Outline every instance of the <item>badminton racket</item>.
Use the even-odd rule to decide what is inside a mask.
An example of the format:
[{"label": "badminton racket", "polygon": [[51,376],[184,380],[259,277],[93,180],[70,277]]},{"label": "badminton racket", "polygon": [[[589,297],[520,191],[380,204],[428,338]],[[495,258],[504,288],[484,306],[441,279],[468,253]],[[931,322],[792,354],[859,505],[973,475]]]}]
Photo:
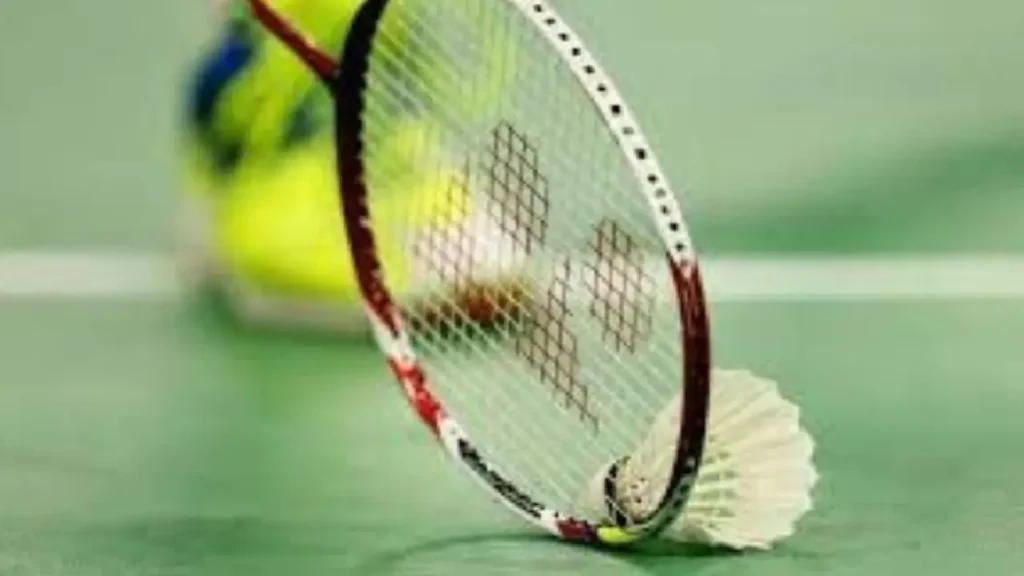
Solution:
[{"label": "badminton racket", "polygon": [[[327,55],[263,0],[247,0],[256,18],[322,80],[334,96],[340,209],[354,268],[379,347],[414,411],[454,461],[499,500],[528,521],[564,541],[621,546],[654,537],[680,516],[696,478],[704,444],[710,379],[709,323],[696,251],[676,195],[631,110],[595,56],[551,5],[541,0],[365,0],[354,15],[339,59]],[[637,446],[657,415],[679,396],[680,417],[657,485],[665,487],[643,516],[589,514],[582,499],[594,474]],[[616,506],[615,478],[606,481],[608,506]]]}]

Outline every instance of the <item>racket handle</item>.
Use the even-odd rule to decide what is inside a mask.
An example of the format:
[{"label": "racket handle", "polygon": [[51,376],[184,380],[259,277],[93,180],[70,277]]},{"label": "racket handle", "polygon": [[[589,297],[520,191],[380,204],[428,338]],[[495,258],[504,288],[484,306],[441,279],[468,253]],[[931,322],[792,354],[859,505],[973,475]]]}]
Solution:
[{"label": "racket handle", "polygon": [[261,24],[265,28],[302,60],[305,65],[320,78],[329,89],[333,90],[335,80],[338,74],[338,64],[311,40],[297,29],[275,10],[264,0],[247,0],[254,16]]}]

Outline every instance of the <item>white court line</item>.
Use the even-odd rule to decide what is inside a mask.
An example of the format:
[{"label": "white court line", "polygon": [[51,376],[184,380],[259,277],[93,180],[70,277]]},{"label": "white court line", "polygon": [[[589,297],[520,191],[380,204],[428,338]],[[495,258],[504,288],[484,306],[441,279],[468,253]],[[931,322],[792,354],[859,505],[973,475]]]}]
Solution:
[{"label": "white court line", "polygon": [[713,299],[730,301],[913,300],[963,300],[1024,299],[1024,256],[969,255],[965,256],[901,256],[822,257],[726,258],[709,261],[707,266],[708,290]]},{"label": "white court line", "polygon": [[[703,264],[709,295],[714,302],[851,300],[856,301],[1024,299],[1024,256],[944,255],[924,256],[796,257],[786,256],[708,258]],[[184,293],[171,259],[163,254],[116,251],[0,251],[0,299],[35,299],[170,300]]]},{"label": "white court line", "polygon": [[159,254],[112,251],[82,252],[0,251],[0,299],[24,298],[39,299],[172,299],[181,292],[173,261]]}]

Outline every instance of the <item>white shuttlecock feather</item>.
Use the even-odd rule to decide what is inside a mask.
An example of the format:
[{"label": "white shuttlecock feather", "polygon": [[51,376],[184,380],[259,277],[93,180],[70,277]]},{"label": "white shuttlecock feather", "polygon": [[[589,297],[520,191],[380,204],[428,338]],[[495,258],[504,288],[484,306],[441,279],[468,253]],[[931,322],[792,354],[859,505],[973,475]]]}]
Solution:
[{"label": "white shuttlecock feather", "polygon": [[[738,549],[766,549],[794,533],[797,521],[812,508],[811,491],[819,478],[812,461],[814,445],[811,437],[800,425],[798,407],[781,396],[775,382],[744,371],[715,369],[712,373],[709,419],[704,454],[697,481],[683,514],[663,533],[662,538],[685,543],[697,543]],[[679,426],[681,395],[656,417],[647,435],[634,452],[621,462],[615,481],[615,507],[628,518],[641,518],[652,512],[664,492]],[[609,505],[605,496],[605,478],[614,462],[599,471],[588,487],[581,506],[585,513],[610,519]]]}]

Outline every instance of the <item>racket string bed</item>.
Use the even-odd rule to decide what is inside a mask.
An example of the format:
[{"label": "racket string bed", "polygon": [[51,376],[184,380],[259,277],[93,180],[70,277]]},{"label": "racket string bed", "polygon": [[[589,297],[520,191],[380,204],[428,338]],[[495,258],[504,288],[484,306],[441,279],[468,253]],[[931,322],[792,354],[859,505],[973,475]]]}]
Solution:
[{"label": "racket string bed", "polygon": [[[529,426],[525,426],[506,410],[507,402],[495,402],[491,394],[470,402],[488,411],[491,422],[487,430],[493,430],[496,437],[482,435],[481,439],[498,448],[533,446],[556,440],[568,441],[572,439],[547,436],[542,430]],[[552,485],[558,502],[565,503],[571,502],[579,495],[567,492],[560,486],[570,486],[579,481],[581,471],[568,469],[563,462],[544,452],[530,454],[529,466],[523,466],[523,485],[535,489],[541,488],[552,479],[557,479]],[[479,361],[469,356],[462,364],[454,363],[449,367],[437,371],[436,377],[461,377],[467,372],[479,372]],[[573,453],[568,453],[568,457],[576,461],[587,457],[587,453],[581,448]],[[437,351],[425,345],[424,350]],[[501,366],[502,370],[509,366]]]},{"label": "racket string bed", "polygon": [[[501,220],[499,220],[503,222],[500,225],[504,232],[509,233],[514,236],[516,233],[516,231],[510,228],[508,224],[507,216],[503,216]],[[536,224],[535,227],[531,227],[532,231],[530,234],[537,236],[539,241],[543,238],[538,235]],[[522,219],[521,215],[516,214],[513,220],[517,221]],[[503,125],[498,128],[501,129],[510,129],[507,125]],[[530,166],[529,169],[536,170],[536,166]],[[508,181],[506,180],[505,184],[505,188],[508,189]],[[493,167],[496,164],[493,162],[488,163]],[[526,188],[532,188],[527,182]],[[516,171],[513,167],[510,171],[514,172]],[[507,214],[507,211],[503,211],[502,214]]]},{"label": "racket string bed", "polygon": [[[548,186],[547,179],[529,181],[526,176],[540,176],[538,152],[528,141],[523,131],[518,131],[508,120],[500,120],[491,131],[495,146],[489,148],[490,157],[482,163],[491,170],[482,187],[491,194],[475,194],[488,197],[492,225],[496,219],[498,230],[510,238],[509,251],[528,257],[533,249],[545,239],[546,213],[550,208],[545,197],[541,202],[544,206],[544,214],[538,214],[534,206],[523,206],[525,202],[537,200],[537,186]],[[570,315],[567,284],[569,279],[563,278],[563,302],[553,306],[549,297],[547,305],[535,306],[524,325],[518,327],[519,336],[514,341],[520,343],[518,356],[522,357],[522,342],[533,340],[525,359],[536,372],[534,379],[554,387],[571,406],[577,408],[584,422],[596,427],[598,419],[589,407],[589,386],[580,381],[577,338],[566,324],[566,317]],[[614,366],[624,364],[623,353],[629,347],[622,344],[631,343],[635,350],[637,334],[624,334],[620,327],[610,323],[613,315],[606,309],[602,331],[603,339],[612,338],[619,345],[613,346],[615,354],[608,354],[608,365],[596,364],[590,373],[615,374]],[[610,270],[601,278],[601,263],[591,264],[594,270],[592,315],[598,315],[601,298],[605,297],[605,308],[612,308],[607,296],[619,294],[619,306],[624,307],[629,299],[624,295],[625,286],[614,285],[624,277],[620,270],[617,277],[611,277]],[[604,126],[596,124],[587,127],[590,133],[572,138],[569,128],[549,131],[553,136],[547,145],[560,145],[563,140],[575,141],[574,150],[586,150],[590,154],[579,154],[583,158],[608,157],[608,154],[579,144],[588,140],[607,141],[608,137]],[[574,99],[554,90],[554,105],[546,110],[550,112],[544,119],[533,123],[564,128],[565,113],[589,104],[582,98]],[[587,208],[587,214],[579,219],[584,222],[599,221],[598,230],[619,234],[620,239],[630,237],[611,219],[598,220],[602,206],[596,206],[592,203],[588,206],[577,206],[577,215]],[[454,412],[471,412],[471,410],[458,410],[461,404],[470,405],[476,401],[458,386],[439,384],[442,396],[448,396]],[[583,172],[595,173],[576,163],[567,162],[560,167],[565,181],[586,182]],[[444,128],[438,132],[451,132],[458,138],[474,128],[445,117]],[[556,85],[566,79],[557,77],[557,69],[545,66],[542,70],[546,79],[525,86]],[[575,245],[570,250],[578,252],[590,242],[584,242],[583,230],[573,232]],[[527,100],[537,102],[544,88],[531,95],[532,90],[523,91]],[[506,253],[498,256],[504,260],[497,268],[508,268],[508,260],[515,260]],[[520,397],[507,398],[511,406],[525,404]],[[634,433],[628,441],[619,441],[615,445],[627,445],[639,440]],[[472,91],[452,90],[473,101]],[[630,390],[645,390],[644,381],[630,387]],[[529,108],[534,116],[545,107],[534,105]],[[458,382],[458,378],[437,378],[439,382]],[[607,183],[595,182],[592,186],[598,189],[607,188]],[[471,432],[478,427],[468,420],[464,423]],[[498,305],[490,294],[485,294],[491,305]],[[604,234],[599,233],[597,241],[599,251]],[[459,35],[458,43],[464,44],[467,35]],[[620,326],[624,320],[625,313],[619,311]],[[607,282],[602,293],[599,283],[603,280]],[[527,42],[521,37],[515,45],[522,45]],[[581,479],[593,471],[588,470],[580,474]],[[471,270],[472,266],[463,265],[457,268]],[[617,205],[612,199],[603,204]],[[513,164],[508,160],[519,160],[519,165]],[[528,382],[520,382],[519,387],[525,387]],[[506,158],[502,161],[501,152],[506,152]],[[450,56],[458,50],[448,50]],[[501,192],[501,197],[496,197],[495,191]],[[450,308],[454,308],[454,302],[448,302]],[[595,196],[602,197],[601,192],[595,192]],[[453,56],[448,62],[457,62]],[[621,187],[629,191],[628,184]],[[462,73],[472,72],[463,68]],[[403,229],[415,229],[407,225]],[[472,140],[479,142],[479,137]]]}]

